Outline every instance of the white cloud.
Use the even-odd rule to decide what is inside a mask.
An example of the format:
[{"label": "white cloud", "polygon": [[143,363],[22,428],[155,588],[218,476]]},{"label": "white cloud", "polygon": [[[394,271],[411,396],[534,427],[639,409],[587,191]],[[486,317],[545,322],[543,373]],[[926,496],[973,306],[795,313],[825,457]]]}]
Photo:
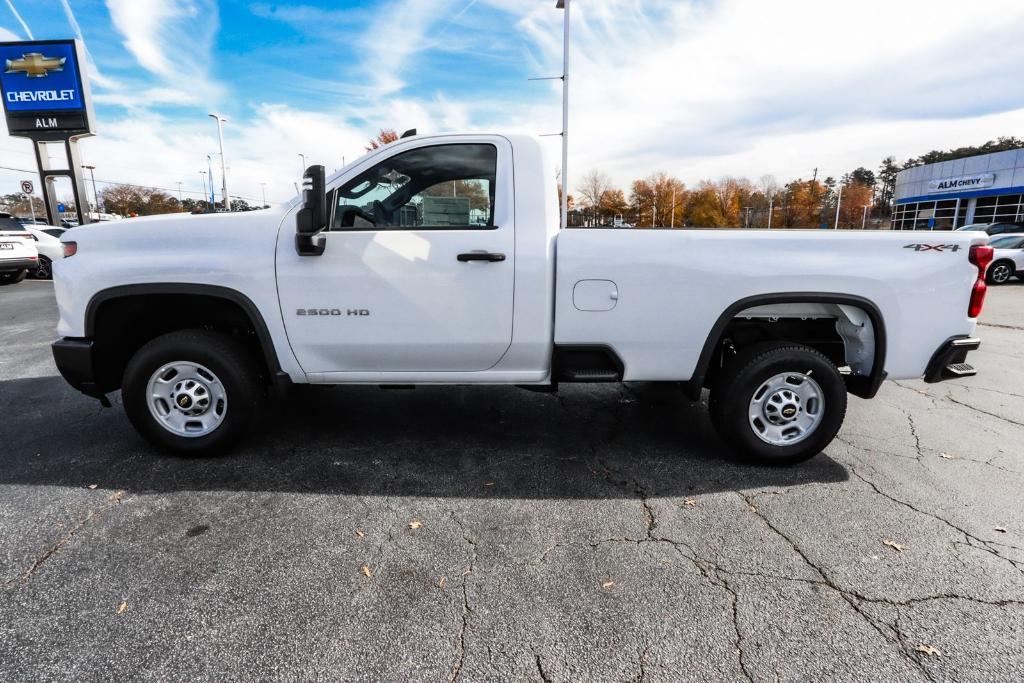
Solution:
[{"label": "white cloud", "polygon": [[[220,89],[209,77],[208,64],[219,23],[216,3],[211,0],[106,0],[114,26],[124,39],[124,45],[135,58],[141,67],[158,78],[164,85],[192,94],[198,99],[213,100],[219,96]],[[121,93],[127,97],[128,89]],[[178,104],[189,104],[188,100]]]},{"label": "white cloud", "polygon": [[22,39],[15,33],[7,29],[0,27],[0,41],[17,41]]}]

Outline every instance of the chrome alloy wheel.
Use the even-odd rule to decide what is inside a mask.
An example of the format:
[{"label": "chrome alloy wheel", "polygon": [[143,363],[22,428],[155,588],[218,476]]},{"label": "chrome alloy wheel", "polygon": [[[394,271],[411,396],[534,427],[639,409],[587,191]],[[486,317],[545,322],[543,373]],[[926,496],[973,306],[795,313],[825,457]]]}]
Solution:
[{"label": "chrome alloy wheel", "polygon": [[211,433],[223,422],[227,409],[226,389],[214,373],[204,366],[188,361],[175,361],[162,366],[152,374],[147,386],[148,407],[152,415],[160,425],[173,434],[186,437],[200,437]]},{"label": "chrome alloy wheel", "polygon": [[754,432],[762,441],[775,446],[785,446],[800,442],[812,434],[819,425],[824,414],[824,401],[822,388],[808,375],[797,372],[787,372],[775,375],[762,383],[754,393],[749,405],[748,420]]},{"label": "chrome alloy wheel", "polygon": [[1004,284],[1009,280],[1012,275],[1010,267],[1005,263],[999,263],[992,268],[991,275],[992,282],[996,284]]}]

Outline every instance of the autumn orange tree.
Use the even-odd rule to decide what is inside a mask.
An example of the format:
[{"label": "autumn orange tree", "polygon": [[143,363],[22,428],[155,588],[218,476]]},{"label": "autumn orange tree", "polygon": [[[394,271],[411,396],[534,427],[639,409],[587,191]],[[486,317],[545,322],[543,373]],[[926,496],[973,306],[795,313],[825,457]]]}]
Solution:
[{"label": "autumn orange tree", "polygon": [[390,143],[398,140],[399,136],[395,130],[390,128],[385,129],[381,129],[377,136],[369,140],[368,145],[364,148],[367,152],[375,150]]}]

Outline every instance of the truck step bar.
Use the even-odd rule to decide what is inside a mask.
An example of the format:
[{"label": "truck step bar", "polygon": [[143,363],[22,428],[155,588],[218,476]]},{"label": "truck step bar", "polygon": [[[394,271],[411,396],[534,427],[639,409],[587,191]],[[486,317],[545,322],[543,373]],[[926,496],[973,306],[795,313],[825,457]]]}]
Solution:
[{"label": "truck step bar", "polygon": [[617,382],[622,380],[624,371],[623,364],[617,355],[611,348],[604,346],[556,346],[554,353],[554,376],[557,382]]}]

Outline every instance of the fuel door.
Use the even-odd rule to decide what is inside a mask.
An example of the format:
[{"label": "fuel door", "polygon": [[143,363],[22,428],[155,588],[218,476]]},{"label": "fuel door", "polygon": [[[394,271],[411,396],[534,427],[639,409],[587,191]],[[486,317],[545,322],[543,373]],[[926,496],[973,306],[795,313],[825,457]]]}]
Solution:
[{"label": "fuel door", "polygon": [[575,284],[573,292],[573,303],[575,308],[581,311],[589,311],[596,312],[614,310],[618,299],[618,289],[615,282],[602,279],[589,279],[579,281]]}]

